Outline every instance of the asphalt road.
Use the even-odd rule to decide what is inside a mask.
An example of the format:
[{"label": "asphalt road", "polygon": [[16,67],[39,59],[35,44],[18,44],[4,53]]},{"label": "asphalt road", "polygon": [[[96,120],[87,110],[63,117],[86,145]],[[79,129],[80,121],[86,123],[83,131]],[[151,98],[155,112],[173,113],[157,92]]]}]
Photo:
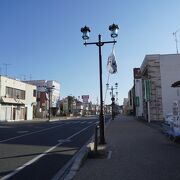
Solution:
[{"label": "asphalt road", "polygon": [[42,180],[40,179],[46,180],[53,178],[56,174],[65,164],[69,162],[72,158],[79,150],[89,139],[93,134],[95,125],[98,121],[97,117],[88,117],[90,118],[77,119],[65,121],[43,122],[31,122],[25,123],[21,122],[17,123],[0,123],[0,176],[1,180],[7,179],[14,180]]}]

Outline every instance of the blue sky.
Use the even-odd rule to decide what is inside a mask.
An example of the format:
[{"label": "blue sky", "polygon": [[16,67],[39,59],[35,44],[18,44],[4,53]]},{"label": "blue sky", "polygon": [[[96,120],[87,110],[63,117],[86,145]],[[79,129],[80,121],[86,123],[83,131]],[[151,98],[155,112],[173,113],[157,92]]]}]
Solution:
[{"label": "blue sky", "polygon": [[[92,1],[83,0],[0,0],[0,60],[1,74],[5,74],[5,68],[4,63],[8,64],[8,75],[12,77],[29,79],[31,73],[32,79],[40,79],[55,80],[61,82],[61,97],[69,95],[79,96],[89,94],[92,101],[96,102],[97,97],[99,97],[99,77],[98,48],[95,46],[90,46],[84,47],[80,28],[86,25],[91,28],[90,41],[97,41],[98,34],[102,34],[102,39],[106,41],[111,40],[110,33],[108,28],[113,22],[119,25],[120,29],[115,48],[116,58],[118,66],[118,73],[110,76],[110,85],[114,85],[118,81],[119,103],[122,104],[123,98],[127,97],[128,91],[133,86],[133,68],[140,66],[146,54],[171,54],[176,53],[175,42],[172,33],[180,28],[180,0],[116,0],[90,0]],[[106,67],[107,59],[111,52],[112,48],[112,44],[107,44],[102,47],[103,65],[103,76],[104,92],[108,74]],[[107,97],[107,103],[110,102],[109,91]],[[180,32],[176,34],[180,41]]]}]

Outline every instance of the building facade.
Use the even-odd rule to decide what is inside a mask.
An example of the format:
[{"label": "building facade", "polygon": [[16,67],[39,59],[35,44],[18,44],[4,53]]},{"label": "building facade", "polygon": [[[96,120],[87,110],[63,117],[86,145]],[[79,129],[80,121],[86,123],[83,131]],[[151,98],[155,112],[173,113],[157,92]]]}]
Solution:
[{"label": "building facade", "polygon": [[36,104],[36,86],[31,85],[20,81],[3,76],[0,76],[0,121],[7,121],[26,120],[32,120],[33,116],[34,108]]},{"label": "building facade", "polygon": [[171,85],[178,80],[179,80],[180,74],[180,55],[178,54],[170,54],[162,55],[157,54],[153,55],[146,55],[143,62],[141,66],[142,80],[142,85],[143,107],[143,117],[149,121],[161,121],[164,119],[165,115],[171,112],[172,112],[172,107],[173,101],[178,100],[180,100],[180,96],[178,92],[177,94],[177,89],[172,88]]},{"label": "building facade", "polygon": [[50,111],[51,115],[56,115],[60,109],[60,83],[56,81],[52,80],[32,80],[30,81],[26,81],[27,83],[35,85],[37,88],[37,100],[36,113],[36,117],[40,118],[44,118],[48,116],[49,111],[49,107],[50,107]]},{"label": "building facade", "polygon": [[129,90],[128,95],[128,114],[130,115],[134,115],[134,86]]},{"label": "building facade", "polygon": [[135,110],[136,117],[142,117],[143,115],[143,103],[142,88],[142,79],[134,79],[135,95],[134,100],[135,98],[135,104],[134,102]]},{"label": "building facade", "polygon": [[75,116],[82,115],[83,113],[83,102],[80,101],[73,96],[67,96],[67,97],[63,99],[60,101],[61,107],[61,114],[64,115],[69,116],[73,115]]},{"label": "building facade", "polygon": [[128,106],[129,102],[128,103],[128,98],[124,98],[123,101],[123,113],[124,115],[128,115],[128,108],[129,110]]},{"label": "building facade", "polygon": [[133,69],[134,77],[134,98],[133,96],[134,100],[134,110],[137,118],[138,117],[142,117],[143,115],[143,102],[142,87],[142,79],[141,72],[140,68],[135,68]]}]

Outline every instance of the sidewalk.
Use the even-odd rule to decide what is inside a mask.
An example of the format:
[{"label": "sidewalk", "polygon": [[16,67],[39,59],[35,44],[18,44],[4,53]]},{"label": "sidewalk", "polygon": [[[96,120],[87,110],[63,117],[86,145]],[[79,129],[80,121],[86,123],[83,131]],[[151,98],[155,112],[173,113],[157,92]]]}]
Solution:
[{"label": "sidewalk", "polygon": [[113,121],[112,121],[106,130],[105,135],[106,135],[107,149],[109,153],[109,157],[102,159],[87,159],[76,175],[75,174],[74,180],[180,180],[180,145],[172,142],[158,130],[156,128],[150,127],[141,122],[136,120],[133,117],[119,116]]}]

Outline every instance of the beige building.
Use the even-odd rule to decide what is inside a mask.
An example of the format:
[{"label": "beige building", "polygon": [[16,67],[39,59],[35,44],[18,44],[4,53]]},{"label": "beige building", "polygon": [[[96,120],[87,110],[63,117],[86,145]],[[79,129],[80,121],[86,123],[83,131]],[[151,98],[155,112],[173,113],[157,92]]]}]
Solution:
[{"label": "beige building", "polygon": [[[172,105],[174,100],[180,100],[180,96],[177,89],[171,87],[171,85],[175,82],[179,80],[180,76],[180,54],[166,54],[164,55],[156,54],[154,55],[146,55],[143,62],[141,66],[142,80],[142,87],[143,109],[143,115],[147,120],[152,121],[161,121],[164,119],[165,115],[172,112]],[[145,82],[149,81],[149,83],[148,84]]]},{"label": "beige building", "polygon": [[33,111],[34,107],[36,104],[36,86],[25,83],[18,80],[12,79],[8,77],[2,76],[0,76],[0,121],[6,121],[25,120],[29,120],[33,119]]}]

